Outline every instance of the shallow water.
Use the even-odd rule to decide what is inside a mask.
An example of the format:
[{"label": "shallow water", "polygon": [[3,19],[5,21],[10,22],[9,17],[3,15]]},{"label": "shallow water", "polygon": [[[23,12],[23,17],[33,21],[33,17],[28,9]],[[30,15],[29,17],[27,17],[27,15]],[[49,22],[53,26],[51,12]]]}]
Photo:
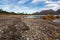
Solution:
[{"label": "shallow water", "polygon": [[46,15],[30,15],[32,16],[27,16],[24,18],[41,18]]},{"label": "shallow water", "polygon": [[[32,16],[27,16],[24,18],[41,18],[46,15],[30,15]],[[53,22],[55,22],[60,23],[60,19],[57,19],[53,20]]]}]

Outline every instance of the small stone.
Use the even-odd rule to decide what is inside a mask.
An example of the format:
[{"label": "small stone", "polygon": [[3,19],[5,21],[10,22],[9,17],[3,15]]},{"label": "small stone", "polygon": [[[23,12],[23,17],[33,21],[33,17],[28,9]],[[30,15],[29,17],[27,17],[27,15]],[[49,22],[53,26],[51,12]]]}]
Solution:
[{"label": "small stone", "polygon": [[4,31],[1,31],[1,33],[4,33]]},{"label": "small stone", "polygon": [[26,39],[29,40],[28,36]]}]

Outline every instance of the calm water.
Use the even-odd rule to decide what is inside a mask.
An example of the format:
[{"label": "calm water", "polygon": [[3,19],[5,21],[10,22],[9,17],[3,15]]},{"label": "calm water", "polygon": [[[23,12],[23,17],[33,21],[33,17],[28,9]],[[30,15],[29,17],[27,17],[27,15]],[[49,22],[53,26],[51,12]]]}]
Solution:
[{"label": "calm water", "polygon": [[24,18],[41,18],[46,15],[30,15],[32,16],[27,16]]},{"label": "calm water", "polygon": [[[32,16],[27,16],[24,18],[41,18],[46,15],[30,15]],[[53,22],[55,22],[60,23],[60,19],[57,19],[53,20]],[[55,16],[56,16],[56,15],[55,14]]]}]

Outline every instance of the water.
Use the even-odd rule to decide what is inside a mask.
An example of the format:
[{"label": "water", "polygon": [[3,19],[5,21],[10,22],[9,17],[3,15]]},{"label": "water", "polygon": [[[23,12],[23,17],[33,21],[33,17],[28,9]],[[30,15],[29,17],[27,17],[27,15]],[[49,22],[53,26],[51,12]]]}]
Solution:
[{"label": "water", "polygon": [[[41,18],[46,15],[31,15],[29,16],[24,17],[27,18]],[[53,22],[55,22],[60,23],[60,19],[57,19],[53,20]],[[55,16],[56,16],[56,15],[55,14]]]},{"label": "water", "polygon": [[46,15],[30,15],[32,16],[27,16],[24,18],[41,18]]}]

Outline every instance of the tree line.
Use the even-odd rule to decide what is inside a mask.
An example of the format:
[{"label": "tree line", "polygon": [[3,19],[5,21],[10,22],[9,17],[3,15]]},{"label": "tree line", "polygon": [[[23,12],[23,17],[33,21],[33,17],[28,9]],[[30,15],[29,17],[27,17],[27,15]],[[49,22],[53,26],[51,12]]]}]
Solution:
[{"label": "tree line", "polygon": [[23,12],[24,13],[19,13],[11,12],[5,11],[2,9],[0,9],[0,15],[4,14],[13,15],[25,15],[23,14],[28,15],[27,14],[26,12],[26,14]]}]

